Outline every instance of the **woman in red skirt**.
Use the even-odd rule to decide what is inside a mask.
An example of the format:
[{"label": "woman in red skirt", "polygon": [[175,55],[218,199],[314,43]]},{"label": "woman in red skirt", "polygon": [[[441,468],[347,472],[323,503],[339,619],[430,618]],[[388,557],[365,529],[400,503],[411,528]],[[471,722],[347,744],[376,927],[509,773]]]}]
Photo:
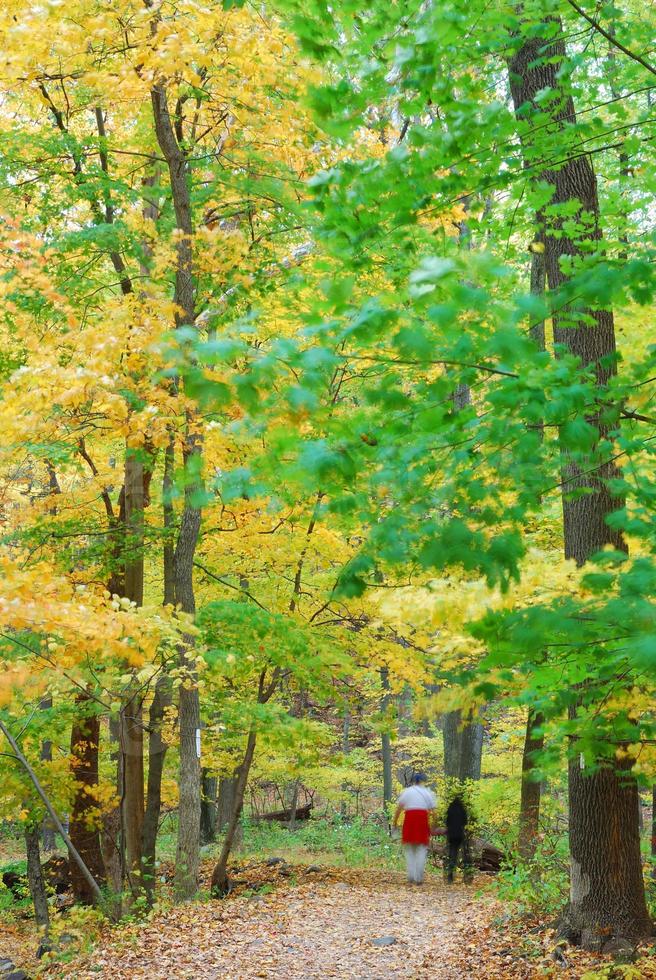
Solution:
[{"label": "woman in red skirt", "polygon": [[402,813],[404,813],[402,839],[406,855],[408,882],[420,885],[423,881],[424,870],[428,852],[433,814],[436,808],[436,797],[425,785],[427,778],[424,773],[419,772],[414,775],[412,784],[400,794],[393,820],[393,827],[397,827]]}]

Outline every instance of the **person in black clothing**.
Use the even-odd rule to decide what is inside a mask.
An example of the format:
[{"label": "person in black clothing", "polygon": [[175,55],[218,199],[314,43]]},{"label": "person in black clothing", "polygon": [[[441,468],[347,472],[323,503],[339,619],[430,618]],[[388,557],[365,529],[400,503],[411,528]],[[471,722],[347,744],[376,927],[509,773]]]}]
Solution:
[{"label": "person in black clothing", "polygon": [[460,850],[462,850],[463,858],[463,874],[467,879],[470,866],[469,847],[467,835],[468,814],[461,797],[456,795],[448,807],[446,818],[447,858],[447,883],[453,883],[455,869],[457,865]]}]

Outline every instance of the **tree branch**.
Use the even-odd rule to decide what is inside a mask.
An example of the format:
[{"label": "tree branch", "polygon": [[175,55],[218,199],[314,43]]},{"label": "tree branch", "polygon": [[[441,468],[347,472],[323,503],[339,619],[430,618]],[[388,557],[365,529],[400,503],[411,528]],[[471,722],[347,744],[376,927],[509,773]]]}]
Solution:
[{"label": "tree branch", "polygon": [[567,0],[570,6],[581,16],[599,33],[615,47],[627,56],[644,67],[649,72],[656,75],[656,68],[643,59],[641,56],[632,51],[615,38],[613,33],[605,30],[597,20],[583,10],[575,0]]}]

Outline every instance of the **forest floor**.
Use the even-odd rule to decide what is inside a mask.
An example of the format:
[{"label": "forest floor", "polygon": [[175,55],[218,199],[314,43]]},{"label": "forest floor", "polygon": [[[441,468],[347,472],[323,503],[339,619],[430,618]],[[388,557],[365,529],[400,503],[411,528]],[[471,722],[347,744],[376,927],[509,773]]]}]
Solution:
[{"label": "forest floor", "polygon": [[[19,962],[35,976],[87,980],[100,976],[120,980],[215,980],[255,980],[259,978],[307,980],[336,977],[361,980],[489,980],[546,977],[609,977],[656,978],[656,960],[643,957],[628,975],[610,959],[555,947],[553,935],[536,925],[513,923],[482,878],[471,885],[446,886],[441,874],[433,872],[422,887],[409,886],[399,872],[258,862],[236,869],[237,888],[224,900],[201,901],[156,912],[145,922],[102,927],[92,946],[81,938],[80,947],[69,949],[66,962]],[[0,927],[0,953],[6,955],[3,932]]]}]

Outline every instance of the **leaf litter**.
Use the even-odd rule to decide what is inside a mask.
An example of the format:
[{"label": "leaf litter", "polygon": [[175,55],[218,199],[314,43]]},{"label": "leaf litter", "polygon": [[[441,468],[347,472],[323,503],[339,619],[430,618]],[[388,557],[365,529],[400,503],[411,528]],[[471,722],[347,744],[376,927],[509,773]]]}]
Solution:
[{"label": "leaf litter", "polygon": [[147,921],[105,927],[93,949],[68,962],[42,963],[33,976],[91,980],[100,976],[120,980],[258,980],[262,978],[297,980],[396,980],[532,980],[539,977],[594,977],[656,980],[656,960],[646,955],[630,967],[615,966],[612,959],[557,946],[554,932],[534,924],[510,919],[506,910],[492,894],[485,876],[468,886],[446,886],[441,875],[430,874],[422,887],[410,886],[399,873],[376,870],[294,866],[283,861],[236,865],[231,870],[233,888],[225,900],[208,899],[157,912]]}]

